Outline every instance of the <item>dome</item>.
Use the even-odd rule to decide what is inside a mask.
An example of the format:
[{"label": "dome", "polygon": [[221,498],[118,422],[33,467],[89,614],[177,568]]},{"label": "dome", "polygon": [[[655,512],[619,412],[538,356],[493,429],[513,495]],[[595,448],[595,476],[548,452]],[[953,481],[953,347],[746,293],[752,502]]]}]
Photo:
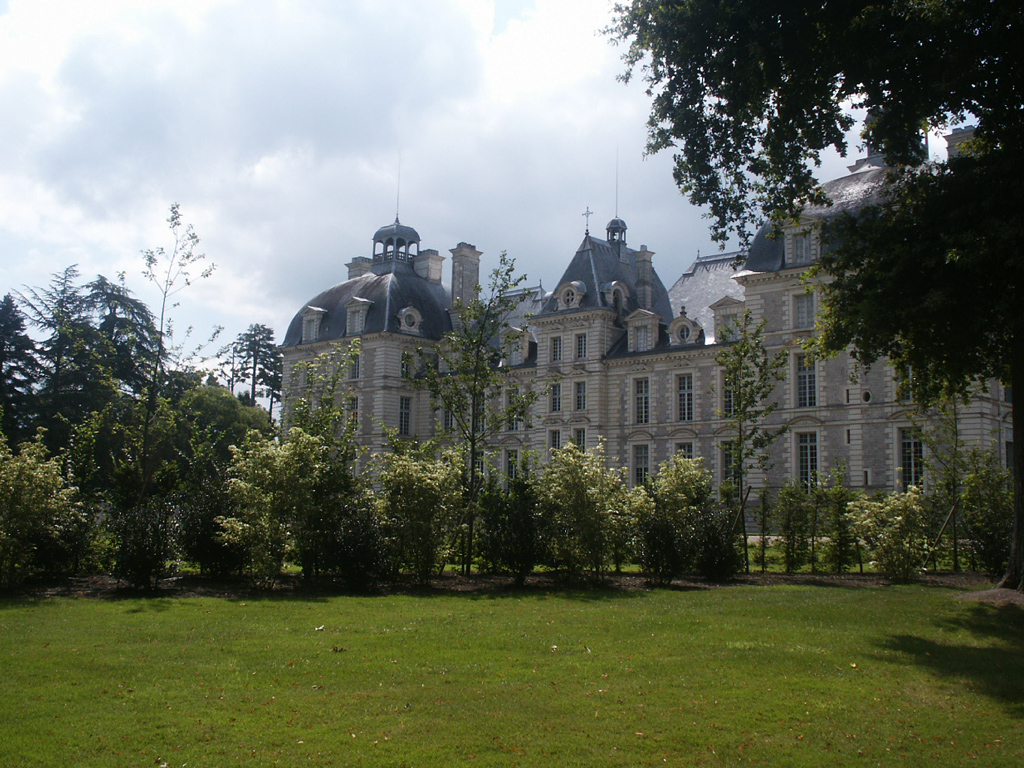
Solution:
[{"label": "dome", "polygon": [[627,230],[627,224],[620,218],[617,217],[608,222],[606,229],[609,231],[623,232]]}]

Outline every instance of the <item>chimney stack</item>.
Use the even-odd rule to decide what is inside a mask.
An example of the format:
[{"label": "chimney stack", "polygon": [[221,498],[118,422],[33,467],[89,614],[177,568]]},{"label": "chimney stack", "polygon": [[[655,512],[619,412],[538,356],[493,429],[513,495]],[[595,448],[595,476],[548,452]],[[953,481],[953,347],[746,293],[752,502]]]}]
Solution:
[{"label": "chimney stack", "polygon": [[652,259],[654,253],[648,250],[646,245],[641,245],[640,250],[636,253],[638,302],[643,309],[651,310],[653,302],[653,293],[654,277]]},{"label": "chimney stack", "polygon": [[460,303],[465,303],[477,298],[477,288],[479,284],[479,268],[482,252],[478,251],[475,246],[461,241],[455,248],[450,250],[452,257],[452,281],[451,285],[453,308]]}]

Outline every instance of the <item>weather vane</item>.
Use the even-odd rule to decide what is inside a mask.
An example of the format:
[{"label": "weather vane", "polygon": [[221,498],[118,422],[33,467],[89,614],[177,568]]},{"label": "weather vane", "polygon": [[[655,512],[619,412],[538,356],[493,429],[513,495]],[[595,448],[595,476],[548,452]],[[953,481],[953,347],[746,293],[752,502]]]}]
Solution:
[{"label": "weather vane", "polygon": [[586,219],[586,229],[585,234],[589,235],[589,217],[594,214],[590,209],[588,205],[586,209],[582,214]]}]

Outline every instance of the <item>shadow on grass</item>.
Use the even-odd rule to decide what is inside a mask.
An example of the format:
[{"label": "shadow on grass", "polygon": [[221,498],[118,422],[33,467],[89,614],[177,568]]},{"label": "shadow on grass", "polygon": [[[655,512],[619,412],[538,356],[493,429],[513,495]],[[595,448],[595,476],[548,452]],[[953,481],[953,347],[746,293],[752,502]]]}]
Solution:
[{"label": "shadow on grass", "polygon": [[883,641],[881,647],[910,658],[916,664],[942,677],[966,682],[973,690],[1001,702],[1018,715],[1024,715],[1024,610],[1016,606],[1001,606],[973,605],[962,615],[950,618],[936,619],[933,623],[940,629],[956,636],[971,635],[968,642],[942,642],[914,635],[895,635]]}]

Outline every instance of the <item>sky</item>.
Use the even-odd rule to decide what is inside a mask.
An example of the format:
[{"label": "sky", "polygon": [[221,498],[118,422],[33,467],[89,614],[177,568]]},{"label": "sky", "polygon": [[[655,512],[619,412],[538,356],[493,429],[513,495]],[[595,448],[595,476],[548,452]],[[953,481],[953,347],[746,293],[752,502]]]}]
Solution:
[{"label": "sky", "polygon": [[[445,254],[463,240],[483,251],[483,276],[506,250],[531,283],[553,289],[584,235],[586,209],[596,234],[617,214],[627,221],[630,246],[648,245],[663,281],[670,286],[698,255],[714,252],[706,221],[673,185],[670,155],[644,156],[649,101],[639,80],[623,85],[621,51],[599,32],[612,20],[609,0],[30,0],[0,0],[0,294],[48,284],[52,274],[76,263],[84,280],[123,273],[127,286],[153,306],[158,297],[143,280],[142,249],[173,246],[166,220],[172,202],[195,228],[214,273],[179,292],[172,312],[179,342],[188,325],[201,341],[218,325],[229,340],[255,322],[271,326],[280,341],[291,318],[317,293],[345,279],[351,258],[371,255],[373,232],[396,218],[418,230],[423,246]],[[829,157],[821,178],[840,176],[846,162]]]}]

